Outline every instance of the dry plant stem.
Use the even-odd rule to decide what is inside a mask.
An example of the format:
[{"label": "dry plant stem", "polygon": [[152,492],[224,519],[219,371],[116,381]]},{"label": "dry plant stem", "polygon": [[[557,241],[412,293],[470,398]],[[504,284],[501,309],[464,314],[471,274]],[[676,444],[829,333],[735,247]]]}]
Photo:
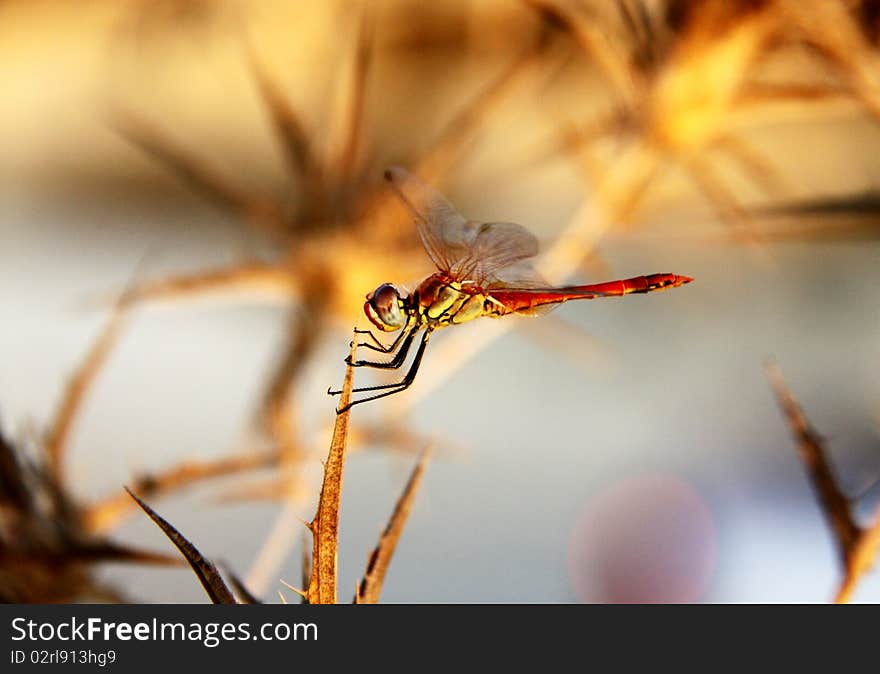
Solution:
[{"label": "dry plant stem", "polygon": [[[350,416],[350,411],[347,407],[351,399],[354,368],[348,364],[339,402],[340,408],[346,410],[337,415],[328,458],[324,466],[324,476],[317,511],[309,527],[313,534],[312,570],[307,591],[308,603],[313,604],[335,604],[337,597],[337,570],[339,511],[341,499],[343,471]],[[350,361],[355,362],[357,335],[353,333]]]},{"label": "dry plant stem", "polygon": [[321,313],[314,301],[291,309],[289,313],[287,329],[287,339],[281,359],[275,367],[261,406],[261,425],[269,434],[280,449],[286,461],[292,462],[298,459],[296,425],[294,417],[293,385],[315,345],[316,337],[322,332]]},{"label": "dry plant stem", "polygon": [[880,234],[880,193],[869,191],[840,197],[779,204],[755,210],[752,216],[763,221],[792,221],[788,224],[770,229],[765,227],[762,236],[770,241],[841,241],[876,240]]},{"label": "dry plant stem", "polygon": [[353,174],[362,156],[363,146],[363,126],[368,76],[371,68],[373,53],[373,26],[368,3],[363,0],[355,48],[353,70],[353,81],[350,87],[350,99],[347,106],[347,117],[345,121],[344,140],[337,163],[340,181],[347,181]]},{"label": "dry plant stem", "polygon": [[421,159],[413,163],[413,170],[424,179],[438,182],[445,177],[460,158],[471,146],[477,133],[481,129],[486,118],[492,114],[508,96],[518,83],[542,61],[543,44],[539,42],[525,48],[472,100],[447,124],[437,140]]},{"label": "dry plant stem", "polygon": [[[184,462],[165,470],[136,477],[132,484],[133,490],[148,497],[157,497],[208,480],[271,467],[278,465],[281,454],[276,448],[264,451],[226,457],[220,459],[201,462]],[[85,510],[84,519],[86,528],[92,532],[103,532],[112,528],[129,512],[133,504],[126,494],[120,493],[97,502]]]},{"label": "dry plant stem", "polygon": [[826,458],[826,451],[821,440],[804,415],[784,381],[779,366],[772,364],[767,368],[769,377],[779,404],[788,422],[797,445],[800,456],[807,469],[816,494],[833,530],[838,547],[841,562],[845,565],[848,561],[851,549],[859,535],[859,531],[852,518],[849,502],[837,485],[837,481]]},{"label": "dry plant stem", "polygon": [[66,390],[52,422],[47,430],[45,444],[51,476],[59,486],[64,481],[64,460],[71,432],[78,414],[89,390],[117,342],[125,326],[128,317],[127,306],[124,298],[116,303],[111,316],[84,360],[68,383]]},{"label": "dry plant stem", "polygon": [[[309,542],[307,533],[304,531],[301,538],[301,586],[306,589],[309,585],[311,576],[311,558]],[[302,603],[308,603],[308,596],[307,593],[301,596]]]},{"label": "dry plant stem", "polygon": [[148,281],[138,285],[131,293],[131,300],[139,302],[183,297],[215,291],[221,291],[249,289],[269,290],[283,299],[295,299],[299,290],[296,276],[292,274],[286,265],[259,263],[242,263],[229,267],[225,267],[171,277],[155,281]]},{"label": "dry plant stem", "polygon": [[770,196],[778,199],[794,192],[793,187],[759,150],[743,139],[732,134],[722,134],[716,141],[717,147],[728,155],[739,167],[742,172],[749,177],[756,186],[764,191]]},{"label": "dry plant stem", "polygon": [[270,78],[250,47],[247,54],[252,73],[256,82],[263,102],[270,116],[275,133],[285,154],[288,170],[291,175],[303,177],[308,185],[313,186],[319,175],[318,162],[306,129],[299,116],[271,77]]},{"label": "dry plant stem", "polygon": [[218,604],[236,604],[235,599],[223,580],[213,563],[203,557],[199,551],[181,534],[169,523],[160,516],[136,495],[126,488],[129,494],[174,544],[189,563],[213,603]]},{"label": "dry plant stem", "polygon": [[14,565],[43,564],[61,565],[72,563],[92,563],[107,562],[130,563],[165,566],[179,566],[182,562],[181,558],[150,551],[120,546],[112,543],[99,541],[95,543],[74,543],[67,549],[56,554],[35,553],[0,550],[0,566]]},{"label": "dry plant stem", "polygon": [[820,437],[809,423],[784,381],[779,367],[772,362],[767,368],[767,373],[780,406],[787,419],[801,458],[807,470],[820,505],[832,529],[845,575],[835,599],[836,603],[844,603],[850,600],[855,586],[864,574],[872,567],[880,545],[880,511],[874,525],[868,529],[862,529],[854,522],[849,501],[840,489],[826,457],[826,450]]},{"label": "dry plant stem", "polygon": [[281,234],[284,229],[285,218],[273,203],[268,200],[250,196],[234,187],[227,181],[191,155],[177,147],[169,139],[130,113],[117,113],[114,126],[121,136],[163,165],[169,168],[183,181],[223,208],[238,214],[256,229],[271,234]]},{"label": "dry plant stem", "polygon": [[391,517],[381,536],[379,543],[370,556],[365,574],[357,588],[354,603],[359,604],[373,604],[378,603],[387,570],[410,512],[431,452],[430,447],[423,451],[413,471],[403,492],[397,502]]},{"label": "dry plant stem", "polygon": [[862,530],[851,551],[846,570],[846,574],[835,598],[835,603],[847,603],[851,598],[857,584],[864,574],[868,572],[874,565],[877,555],[880,550],[880,508],[874,513],[874,523],[870,528]]},{"label": "dry plant stem", "polygon": [[557,3],[544,0],[524,0],[528,6],[569,33],[583,52],[595,63],[603,79],[608,83],[614,94],[630,104],[635,99],[637,86],[641,84],[638,80],[638,72],[631,67],[625,53],[619,47],[613,36],[603,29],[595,16],[586,16],[563,7]]},{"label": "dry plant stem", "polygon": [[238,600],[238,603],[247,604],[259,604],[263,603],[257,597],[253,595],[244,583],[230,568],[226,563],[220,563],[224,571]]},{"label": "dry plant stem", "polygon": [[696,156],[691,158],[686,167],[689,175],[698,189],[705,197],[710,206],[714,209],[719,219],[727,225],[734,232],[743,237],[743,242],[751,246],[754,251],[761,251],[761,240],[747,212],[724,182],[717,174],[712,165],[702,158]]}]

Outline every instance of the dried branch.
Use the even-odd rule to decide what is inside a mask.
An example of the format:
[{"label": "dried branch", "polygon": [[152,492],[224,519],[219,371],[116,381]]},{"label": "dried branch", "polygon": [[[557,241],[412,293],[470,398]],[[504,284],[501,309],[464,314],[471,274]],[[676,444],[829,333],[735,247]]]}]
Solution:
[{"label": "dried branch", "polygon": [[109,319],[93,344],[85,359],[79,366],[68,383],[54,417],[45,434],[45,449],[51,476],[58,484],[62,484],[64,479],[64,461],[72,429],[86,396],[119,339],[128,319],[127,292],[116,302]]},{"label": "dried branch", "polygon": [[[345,454],[348,437],[348,430],[350,415],[349,403],[351,398],[354,368],[348,364],[339,401],[339,408],[344,410],[336,418],[328,459],[324,466],[324,476],[317,511],[309,527],[313,535],[312,569],[307,590],[308,602],[312,604],[336,604],[337,592],[337,567],[339,514]],[[353,335],[350,361],[354,362],[356,353],[357,335]]]},{"label": "dried branch", "polygon": [[129,494],[174,544],[189,563],[211,600],[215,604],[233,604],[237,603],[214,564],[202,556],[200,552],[174,527],[155,512],[132,491],[126,488]]},{"label": "dried branch", "polygon": [[779,367],[773,362],[767,368],[767,373],[780,406],[787,419],[803,462],[806,467],[818,500],[833,533],[845,575],[835,599],[839,604],[849,601],[856,585],[863,575],[872,567],[880,546],[880,511],[873,526],[867,529],[860,528],[854,520],[849,501],[840,489],[826,456],[827,451],[821,438],[809,423],[784,381]]},{"label": "dried branch", "polygon": [[796,224],[762,230],[762,236],[768,240],[819,241],[843,241],[876,240],[880,235],[880,193],[870,190],[846,195],[781,203],[753,210],[753,217],[763,220],[791,219]]},{"label": "dried branch", "polygon": [[787,420],[798,447],[800,456],[808,471],[814,489],[821,506],[833,530],[838,547],[841,560],[844,565],[848,563],[852,548],[859,535],[859,530],[853,520],[849,502],[837,485],[837,481],[826,457],[827,452],[820,437],[810,425],[784,381],[778,365],[772,364],[766,369],[779,404]]},{"label": "dried branch", "polygon": [[[277,466],[280,460],[280,453],[274,449],[225,457],[213,460],[183,462],[162,471],[136,476],[132,482],[132,489],[146,497],[158,497],[207,480]],[[84,519],[87,530],[94,532],[106,531],[114,526],[133,507],[131,501],[123,492],[104,499],[85,508]]]},{"label": "dried branch", "polygon": [[[301,540],[301,569],[300,574],[302,587],[306,588],[310,585],[311,569],[311,553],[307,533],[303,532]],[[301,595],[301,603],[308,603],[308,594],[306,593]]]},{"label": "dried branch", "polygon": [[394,510],[377,546],[370,555],[364,577],[357,588],[354,603],[361,604],[373,604],[378,603],[387,570],[410,512],[431,452],[429,447],[421,455],[410,477],[404,490],[396,504]]},{"label": "dried branch", "polygon": [[252,594],[245,584],[238,576],[226,563],[222,564],[225,574],[228,578],[234,592],[238,599],[239,603],[246,604],[261,604],[262,602]]},{"label": "dried branch", "polygon": [[486,118],[502,103],[525,76],[540,62],[545,46],[541,41],[525,48],[490,82],[471,100],[467,103],[443,129],[435,142],[413,166],[413,171],[426,180],[440,182],[449,172],[466,149],[471,146],[477,133],[482,127]]},{"label": "dried branch", "polygon": [[[638,90],[643,84],[640,77],[641,73],[632,67],[628,56],[621,47],[620,43],[595,16],[591,10],[589,14],[561,6],[555,2],[544,0],[525,0],[526,4],[544,18],[571,35],[575,42],[588,58],[596,64],[603,78],[615,95],[629,104],[633,104],[636,99]],[[594,9],[581,5],[580,9]]]},{"label": "dried branch", "polygon": [[320,179],[320,164],[305,127],[296,111],[258,60],[253,51],[249,50],[249,64],[264,104],[271,118],[274,130],[285,154],[290,174],[303,180],[308,195],[312,197],[317,196],[315,191]]},{"label": "dried branch", "polygon": [[131,113],[117,112],[112,125],[123,138],[169,169],[183,181],[222,207],[238,214],[259,229],[275,234],[285,231],[285,219],[282,213],[271,200],[250,195],[240,190],[189,153],[179,148],[168,138]]},{"label": "dried branch", "polygon": [[286,265],[281,265],[257,262],[237,264],[233,266],[207,270],[200,272],[169,277],[153,281],[146,281],[133,288],[130,294],[130,301],[135,302],[151,301],[193,296],[213,291],[246,290],[254,289],[269,290],[284,299],[294,299],[300,287],[296,277]]},{"label": "dried branch", "polygon": [[742,138],[733,134],[722,134],[716,141],[716,146],[733,160],[744,174],[750,178],[754,185],[765,192],[770,196],[776,198],[794,192],[793,186],[770,161],[763,153]]},{"label": "dried branch", "polygon": [[293,386],[308,357],[316,346],[318,336],[322,330],[321,313],[313,296],[310,301],[290,310],[287,325],[287,337],[282,355],[275,367],[260,406],[260,426],[265,429],[287,462],[299,458],[298,445],[294,413]]},{"label": "dried branch", "polygon": [[364,116],[367,82],[372,62],[373,50],[373,35],[374,29],[368,3],[363,1],[362,5],[354,54],[353,77],[347,109],[346,129],[338,163],[338,176],[343,181],[348,180],[361,159],[364,149]]},{"label": "dried branch", "polygon": [[874,515],[874,523],[870,528],[861,530],[860,535],[851,550],[845,576],[835,598],[835,603],[846,603],[850,600],[856,586],[864,574],[873,568],[877,555],[880,550],[880,507]]}]

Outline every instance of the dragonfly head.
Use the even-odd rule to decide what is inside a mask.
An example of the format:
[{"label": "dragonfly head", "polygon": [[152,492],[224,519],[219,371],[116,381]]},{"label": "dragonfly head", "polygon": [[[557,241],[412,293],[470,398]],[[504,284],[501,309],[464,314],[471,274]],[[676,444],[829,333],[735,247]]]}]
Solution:
[{"label": "dragonfly head", "polygon": [[364,311],[369,320],[378,328],[387,332],[395,331],[401,329],[405,322],[404,303],[397,288],[393,285],[387,283],[381,285],[371,293],[366,296],[367,301],[364,305]]}]

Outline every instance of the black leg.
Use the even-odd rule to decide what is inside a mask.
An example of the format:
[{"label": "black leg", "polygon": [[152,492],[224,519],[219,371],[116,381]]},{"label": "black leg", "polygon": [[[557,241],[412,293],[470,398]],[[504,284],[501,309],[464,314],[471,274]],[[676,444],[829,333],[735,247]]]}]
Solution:
[{"label": "black leg", "polygon": [[415,336],[422,327],[416,324],[408,333],[392,359],[388,361],[373,361],[359,360],[352,362],[348,356],[345,360],[346,363],[354,367],[369,367],[377,369],[398,369],[405,361],[412,343]]},{"label": "black leg", "polygon": [[[420,326],[416,325],[409,332],[406,338],[392,360],[386,362],[356,361],[352,363],[347,359],[345,361],[353,367],[369,367],[377,369],[399,369],[405,361],[415,336],[420,329]],[[399,385],[399,383],[373,387],[365,387],[358,389],[353,389],[353,393],[366,390],[375,390],[385,388],[391,388]],[[328,388],[327,394],[333,396],[341,394],[341,389],[335,390]]]},{"label": "black leg", "polygon": [[[397,370],[405,361],[414,337],[419,330],[419,326],[415,326],[410,332],[400,349],[391,360],[386,363],[374,363],[358,360],[351,364],[352,367],[372,367],[381,370]],[[384,388],[393,388],[400,385],[399,381],[397,384],[384,384],[381,386],[363,386],[359,388],[352,389],[352,393],[359,393],[363,391],[377,391]],[[336,396],[342,393],[342,389],[333,390],[332,388],[327,388],[327,395]]]},{"label": "black leg", "polygon": [[[386,346],[369,330],[361,330],[355,329],[355,334],[367,334],[375,343],[375,345],[367,343],[358,343],[358,347],[366,348],[383,353],[389,354],[395,351],[403,338],[408,332],[412,320],[408,317],[406,323],[401,329],[397,336],[391,344]],[[348,362],[348,356],[345,361]]]},{"label": "black leg", "polygon": [[342,408],[337,408],[336,413],[340,414],[346,411],[355,405],[392,395],[406,390],[413,382],[417,373],[431,333],[431,330],[426,330],[421,341],[412,364],[402,381],[395,384],[386,385],[353,389],[353,393],[358,392],[373,391],[387,389],[391,389],[375,395],[351,402]]},{"label": "black leg", "polygon": [[[358,342],[358,347],[361,347],[382,353],[394,353],[404,337],[409,334],[410,328],[412,322],[408,317],[406,322],[397,334],[393,342],[387,346],[381,342],[373,333],[368,330],[355,330],[361,334],[368,334],[370,337],[378,346],[374,346],[366,342]],[[349,361],[349,356],[346,356],[345,361],[347,364]]]},{"label": "black leg", "polygon": [[[367,335],[374,341],[374,345],[363,343],[359,343],[358,346],[361,347],[371,348],[377,350],[385,350],[387,347],[375,336],[371,330],[362,330],[355,328],[354,331],[355,334],[363,335]],[[350,342],[350,346],[352,345]]]}]

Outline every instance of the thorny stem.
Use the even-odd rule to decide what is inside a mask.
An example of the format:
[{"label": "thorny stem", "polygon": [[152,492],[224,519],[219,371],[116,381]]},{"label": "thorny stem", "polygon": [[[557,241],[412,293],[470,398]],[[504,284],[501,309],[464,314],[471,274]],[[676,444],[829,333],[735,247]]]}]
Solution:
[{"label": "thorny stem", "polygon": [[880,512],[877,512],[875,524],[865,530],[854,522],[849,501],[840,488],[827,459],[827,453],[821,438],[808,421],[785,383],[778,365],[771,363],[767,367],[767,373],[779,404],[788,422],[798,448],[800,457],[806,468],[821,508],[834,534],[845,575],[834,601],[844,603],[850,600],[857,582],[872,565],[880,547]]}]

